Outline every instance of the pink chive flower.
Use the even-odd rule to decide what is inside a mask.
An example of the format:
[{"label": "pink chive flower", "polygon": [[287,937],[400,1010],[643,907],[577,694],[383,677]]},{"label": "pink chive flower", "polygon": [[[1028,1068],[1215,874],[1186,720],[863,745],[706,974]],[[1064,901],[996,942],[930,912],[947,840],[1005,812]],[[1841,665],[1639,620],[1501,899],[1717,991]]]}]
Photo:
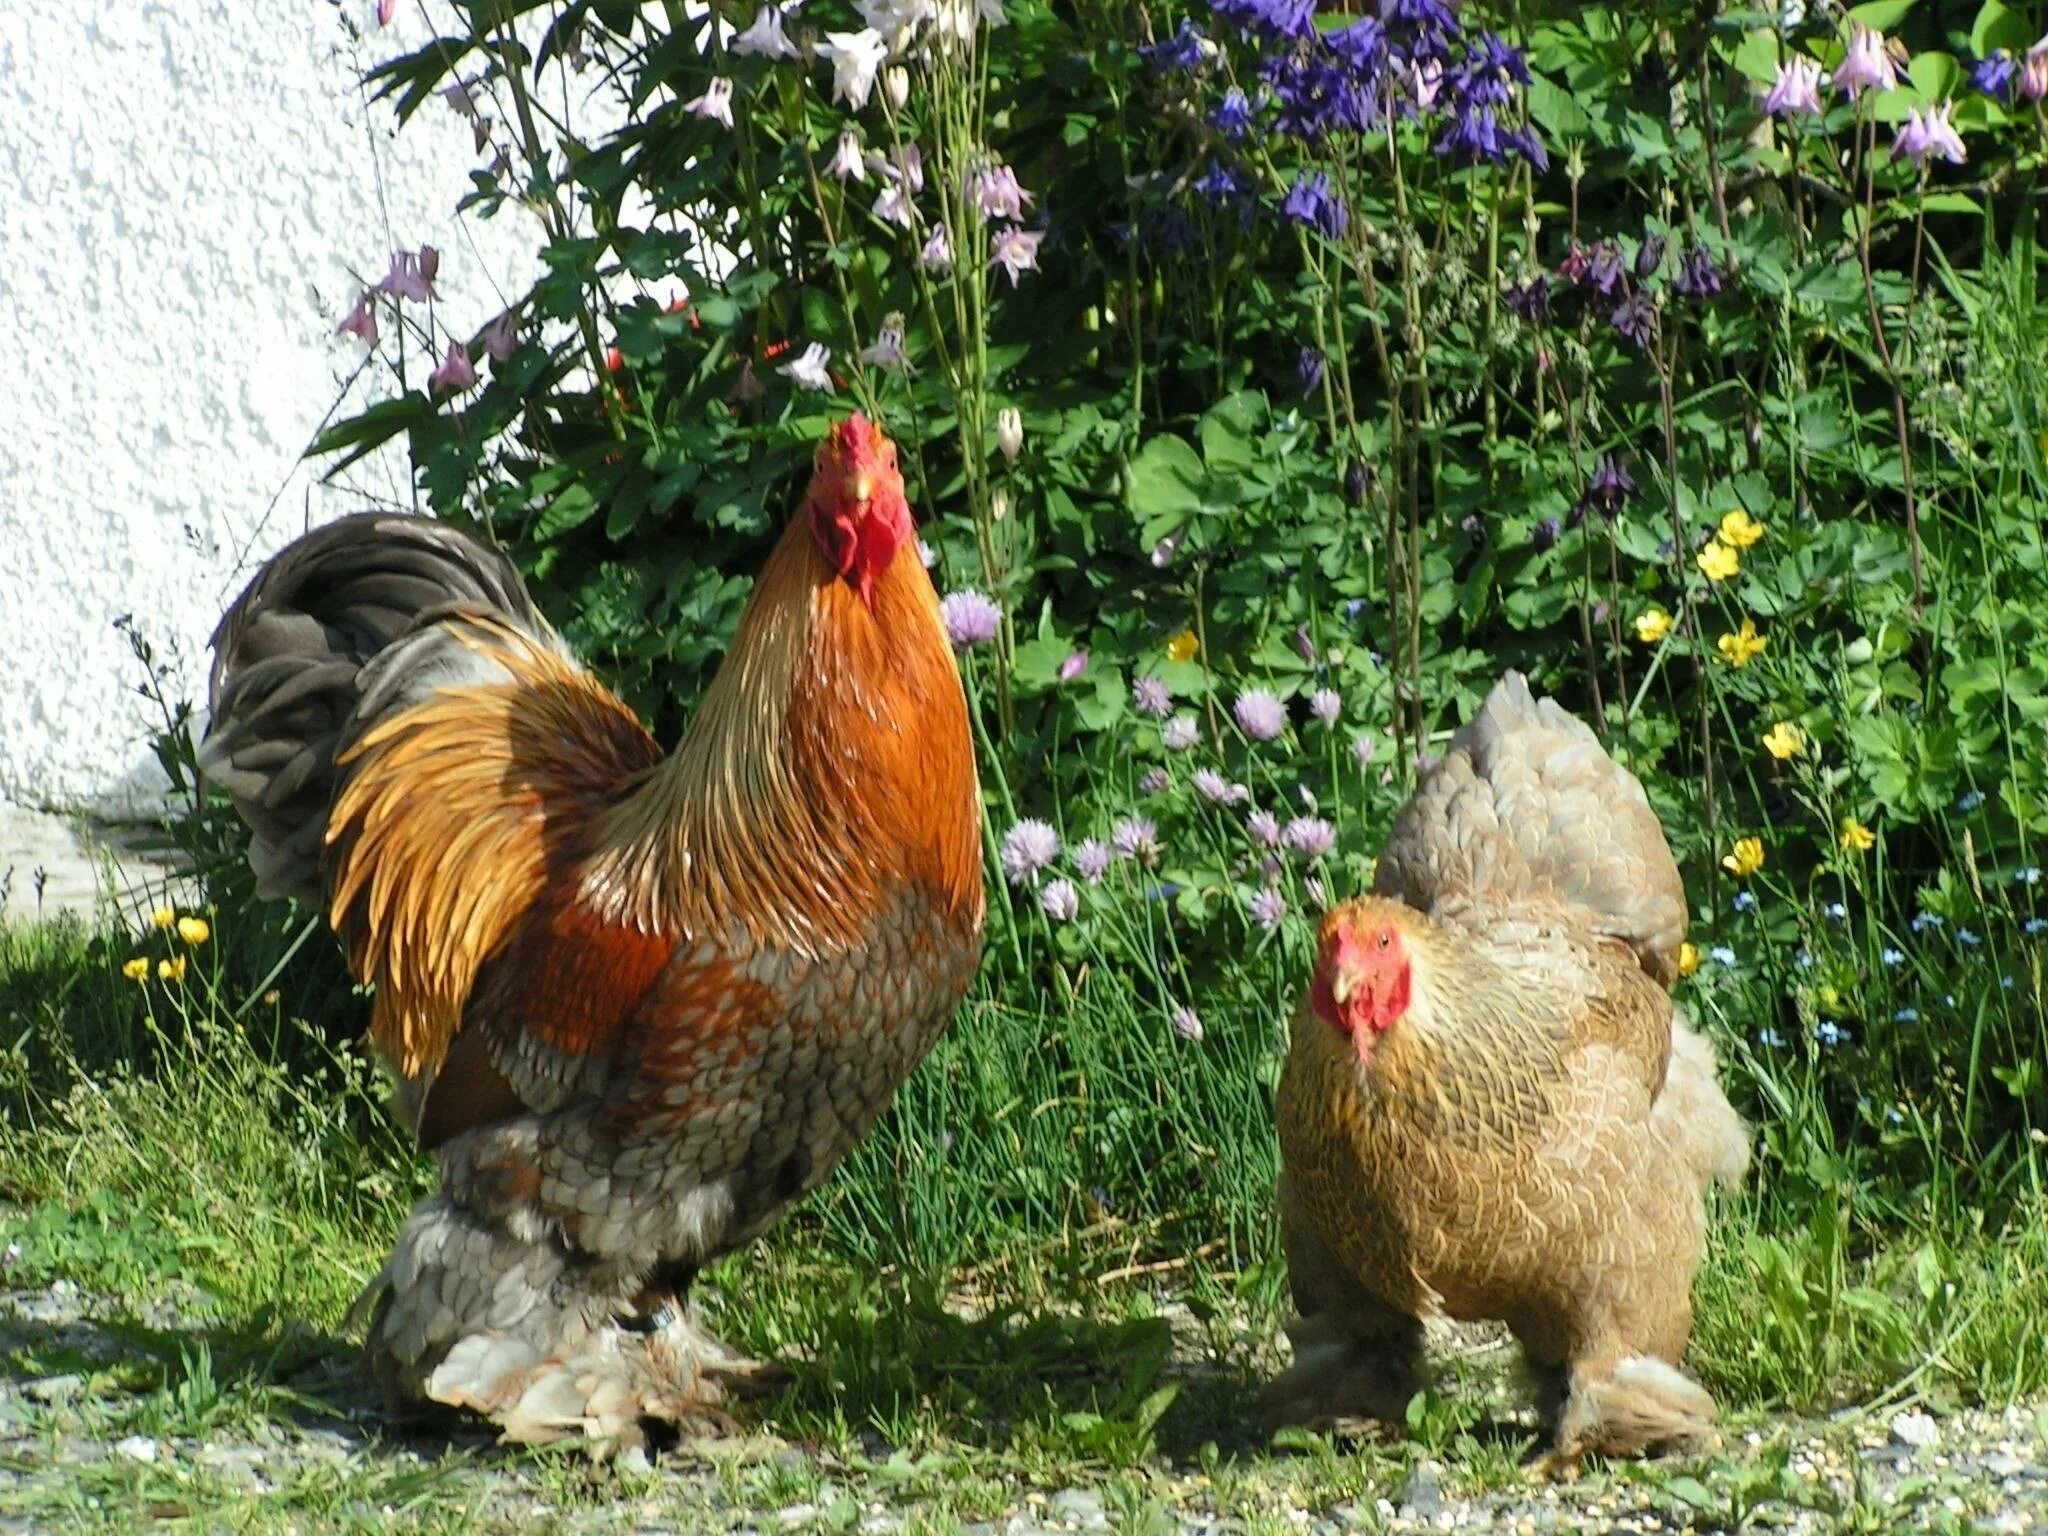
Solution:
[{"label": "pink chive flower", "polygon": [[1897,74],[1884,37],[1872,28],[1857,23],[1852,25],[1851,35],[1843,60],[1833,74],[1833,84],[1854,102],[1864,89],[1889,90],[1897,86]]},{"label": "pink chive flower", "polygon": [[479,377],[462,342],[451,339],[444,359],[428,378],[429,391],[445,390],[459,392],[475,387],[479,381]]},{"label": "pink chive flower", "polygon": [[378,343],[379,331],[372,292],[366,291],[360,294],[349,314],[336,328],[336,334],[353,334],[369,347],[374,349]]},{"label": "pink chive flower", "polygon": [[1062,683],[1069,683],[1080,677],[1086,670],[1089,660],[1089,654],[1086,649],[1073,651],[1062,663],[1058,672],[1058,680]]},{"label": "pink chive flower", "polygon": [[1205,1037],[1205,1030],[1199,1015],[1191,1007],[1181,1006],[1175,1009],[1171,1017],[1172,1026],[1177,1034],[1191,1043],[1201,1043]]},{"label": "pink chive flower", "polygon": [[1824,110],[1819,94],[1822,72],[1817,62],[1802,55],[1793,54],[1781,63],[1773,84],[1764,99],[1762,109],[1767,115],[1789,117],[1822,115]]},{"label": "pink chive flower", "polygon": [[1938,156],[1952,164],[1963,164],[1968,157],[1962,140],[1950,121],[1953,101],[1945,101],[1938,107],[1930,108],[1924,117],[1918,108],[1911,109],[1906,122],[1898,130],[1892,150],[1892,158],[1906,157],[1923,170],[1929,159]]},{"label": "pink chive flower", "polygon": [[1113,855],[1111,848],[1101,840],[1092,838],[1083,841],[1074,851],[1074,863],[1076,870],[1089,885],[1100,884],[1112,861]]},{"label": "pink chive flower", "polygon": [[1060,840],[1054,828],[1042,820],[1028,818],[1018,821],[1006,834],[1001,845],[1000,862],[1012,885],[1036,884],[1039,872],[1051,865],[1060,851]]},{"label": "pink chive flower", "polygon": [[1254,741],[1270,741],[1280,736],[1286,728],[1286,710],[1275,695],[1263,688],[1253,688],[1241,693],[1233,708],[1233,715],[1240,729]]},{"label": "pink chive flower", "polygon": [[1181,752],[1191,749],[1199,739],[1199,727],[1191,715],[1180,715],[1168,721],[1162,729],[1161,737],[1163,746],[1169,751]]},{"label": "pink chive flower", "polygon": [[715,77],[710,81],[702,94],[683,104],[684,111],[713,120],[730,129],[735,126],[731,108],[733,84],[729,78]]},{"label": "pink chive flower", "polygon": [[1255,810],[1248,815],[1246,824],[1248,833],[1258,845],[1270,849],[1280,846],[1282,834],[1278,819],[1272,812],[1265,810]]},{"label": "pink chive flower", "polygon": [[1043,231],[1027,231],[1016,225],[1007,225],[997,233],[992,243],[991,267],[1000,267],[1007,273],[1014,289],[1024,271],[1037,269],[1037,253],[1044,236]]},{"label": "pink chive flower", "polygon": [[1140,793],[1150,796],[1162,793],[1169,787],[1170,778],[1165,767],[1154,767],[1146,772],[1139,781]]},{"label": "pink chive flower", "polygon": [[1248,787],[1232,782],[1219,772],[1206,768],[1197,771],[1193,776],[1192,782],[1196,790],[1206,799],[1216,803],[1226,805],[1239,803],[1250,798]]},{"label": "pink chive flower", "polygon": [[1273,929],[1284,919],[1288,910],[1288,904],[1283,894],[1276,889],[1268,887],[1260,890],[1253,896],[1249,905],[1250,915],[1262,928]]},{"label": "pink chive flower", "polygon": [[1323,857],[1334,849],[1336,838],[1335,828],[1323,818],[1305,816],[1292,819],[1283,831],[1282,839],[1285,846],[1312,861]]},{"label": "pink chive flower", "polygon": [[1335,689],[1323,688],[1315,691],[1309,699],[1308,706],[1311,714],[1325,727],[1335,727],[1342,715],[1342,697]]},{"label": "pink chive flower", "polygon": [[1133,859],[1149,865],[1157,859],[1162,850],[1158,839],[1156,823],[1148,818],[1133,816],[1120,821],[1112,830],[1111,845],[1119,857]]},{"label": "pink chive flower", "polygon": [[1168,685],[1161,679],[1154,676],[1145,676],[1135,679],[1132,685],[1132,698],[1134,707],[1145,715],[1163,718],[1172,712],[1172,698]]},{"label": "pink chive flower", "polygon": [[1078,891],[1070,880],[1056,879],[1047,884],[1042,891],[1040,900],[1041,908],[1047,917],[1056,922],[1070,922],[1078,915],[1080,903]]},{"label": "pink chive flower", "polygon": [[1002,613],[997,604],[985,594],[973,589],[964,589],[949,594],[940,602],[942,622],[952,644],[959,648],[969,648],[990,642],[996,637],[1001,625]]}]

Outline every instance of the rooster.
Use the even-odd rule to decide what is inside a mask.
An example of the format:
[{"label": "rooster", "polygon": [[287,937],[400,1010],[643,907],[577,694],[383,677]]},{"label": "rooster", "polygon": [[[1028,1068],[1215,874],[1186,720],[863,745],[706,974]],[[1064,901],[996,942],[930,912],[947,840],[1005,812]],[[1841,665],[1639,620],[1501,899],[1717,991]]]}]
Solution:
[{"label": "rooster", "polygon": [[1541,1471],[1566,1472],[1584,1455],[1704,1450],[1716,1441],[1714,1400],[1678,1368],[1691,1328],[1690,1285],[1702,1251],[1707,1186],[1738,1181],[1748,1166],[1748,1132],[1723,1095],[1711,1046],[1679,1017],[1669,994],[1687,919],[1683,885],[1640,783],[1608,757],[1588,727],[1509,672],[1398,815],[1378,865],[1374,896],[1338,905],[1321,920],[1315,975],[1294,1025],[1277,1108],[1283,1164],[1279,1203],[1293,1295],[1295,1363],[1269,1390],[1269,1407],[1282,1422],[1361,1415],[1399,1423],[1421,1380],[1423,1324],[1433,1318],[1504,1321],[1522,1345],[1555,1438]]},{"label": "rooster", "polygon": [[394,1076],[398,1111],[440,1164],[440,1189],[411,1212],[390,1258],[357,1305],[373,1366],[395,1403],[439,1403],[486,1414],[512,1442],[586,1437],[600,1451],[641,1443],[655,1423],[700,1432],[729,1426],[729,1404],[773,1378],[703,1330],[688,1295],[700,1267],[764,1232],[857,1145],[954,1013],[978,964],[984,911],[978,786],[963,688],[917,548],[894,444],[858,414],[830,429],[802,505],[766,562],[725,658],[678,749],[665,757],[632,712],[567,654],[503,555],[444,523],[407,516],[351,516],[307,534],[263,567],[217,629],[203,770],[247,821],[260,893],[323,902],[356,976],[376,989],[369,1039]]}]

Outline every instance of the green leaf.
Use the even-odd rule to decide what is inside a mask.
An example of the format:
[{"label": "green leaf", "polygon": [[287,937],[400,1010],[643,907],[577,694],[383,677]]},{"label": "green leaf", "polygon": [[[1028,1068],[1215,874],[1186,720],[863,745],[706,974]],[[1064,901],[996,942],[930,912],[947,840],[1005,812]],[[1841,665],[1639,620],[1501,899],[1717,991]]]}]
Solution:
[{"label": "green leaf", "polygon": [[1549,138],[1576,138],[1590,134],[1594,126],[1593,121],[1574,96],[1541,75],[1534,75],[1526,93],[1529,116]]},{"label": "green leaf", "polygon": [[1969,46],[1976,57],[1986,59],[2001,48],[2017,54],[2023,52],[2035,41],[2035,32],[2024,13],[1998,0],[1986,0],[1979,10],[1971,29]]},{"label": "green leaf", "polygon": [[1878,31],[1887,33],[1896,30],[1899,24],[1915,7],[1917,0],[1868,0],[1848,10],[1848,19]]},{"label": "green leaf", "polygon": [[1131,465],[1132,509],[1139,517],[1148,521],[1163,518],[1176,519],[1188,517],[1202,507],[1205,474],[1201,459],[1183,438],[1165,433],[1149,440]]},{"label": "green leaf", "polygon": [[1741,41],[1733,51],[1730,61],[1735,69],[1746,78],[1759,84],[1767,85],[1775,82],[1783,51],[1776,33],[1768,29],[1755,29],[1744,33]]}]

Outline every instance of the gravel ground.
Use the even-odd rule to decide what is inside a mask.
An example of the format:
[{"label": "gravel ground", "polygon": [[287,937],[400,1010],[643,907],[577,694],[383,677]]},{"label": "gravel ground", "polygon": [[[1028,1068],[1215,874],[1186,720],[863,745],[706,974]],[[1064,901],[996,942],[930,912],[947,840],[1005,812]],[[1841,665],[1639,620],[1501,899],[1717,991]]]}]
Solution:
[{"label": "gravel ground", "polygon": [[[1430,1457],[1408,1446],[1156,1460],[1100,1475],[1008,1464],[984,1451],[909,1457],[877,1442],[833,1451],[762,1436],[597,1470],[576,1457],[502,1455],[480,1433],[415,1441],[389,1434],[350,1353],[311,1333],[272,1340],[266,1388],[251,1392],[212,1378],[205,1298],[176,1290],[137,1314],[63,1283],[0,1293],[0,1534],[79,1529],[425,1529],[442,1517],[464,1532],[555,1530],[575,1533],[802,1532],[1008,1536],[1119,1531],[1154,1536],[1367,1531],[1634,1532],[1757,1529],[1793,1532],[1923,1530],[2006,1532],[2048,1530],[2048,1405],[1932,1415],[1917,1409],[1738,1425],[1727,1454],[1696,1463],[1591,1469],[1569,1485],[1531,1485],[1497,1454],[1490,1471],[1449,1452]],[[182,1365],[166,1385],[165,1354]]]}]

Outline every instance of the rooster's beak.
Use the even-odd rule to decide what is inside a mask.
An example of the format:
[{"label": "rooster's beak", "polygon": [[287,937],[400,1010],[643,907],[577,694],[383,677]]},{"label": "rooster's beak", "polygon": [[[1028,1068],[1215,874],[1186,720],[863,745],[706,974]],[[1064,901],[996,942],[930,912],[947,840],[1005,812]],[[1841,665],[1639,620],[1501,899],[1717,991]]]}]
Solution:
[{"label": "rooster's beak", "polygon": [[852,488],[856,504],[864,510],[871,498],[873,490],[873,475],[866,473],[860,473],[855,477]]},{"label": "rooster's beak", "polygon": [[1337,967],[1331,977],[1331,995],[1336,1005],[1341,1009],[1348,1003],[1356,989],[1356,982],[1350,971]]}]

